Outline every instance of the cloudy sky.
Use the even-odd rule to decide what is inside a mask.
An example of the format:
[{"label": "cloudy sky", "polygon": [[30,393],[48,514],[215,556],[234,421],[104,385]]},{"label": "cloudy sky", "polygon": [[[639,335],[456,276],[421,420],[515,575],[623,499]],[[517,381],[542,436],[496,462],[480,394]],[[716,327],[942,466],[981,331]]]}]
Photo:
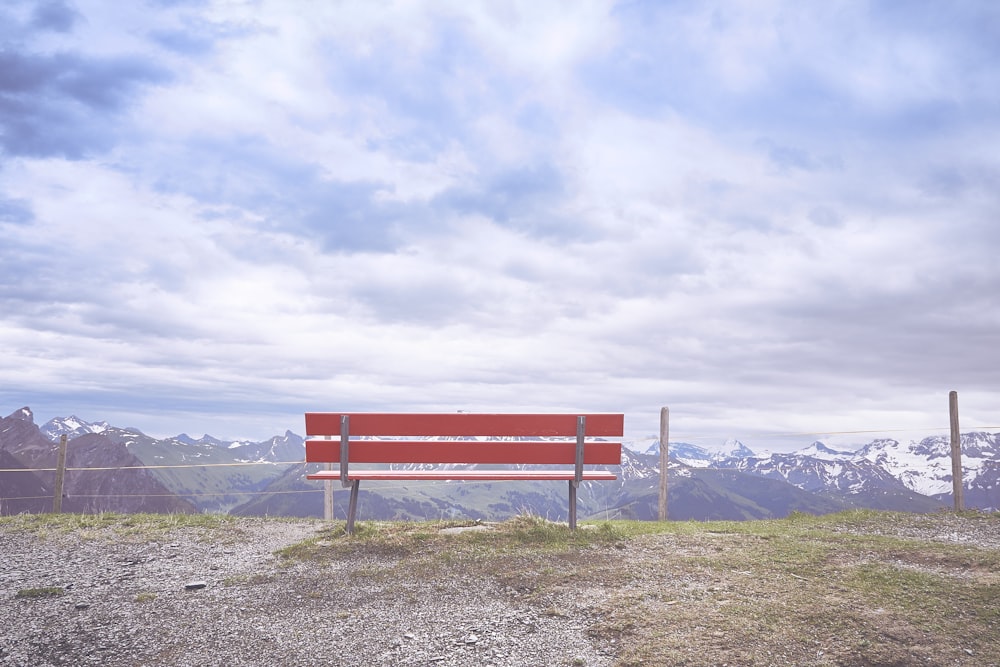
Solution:
[{"label": "cloudy sky", "polygon": [[948,391],[959,391],[963,430],[1000,424],[1000,5],[992,0],[944,2],[749,0],[646,2],[355,2],[267,0],[3,0],[0,11],[0,412],[31,406],[38,421],[73,414],[166,436],[181,432],[258,439],[302,427],[303,411],[624,411],[630,437],[657,432],[660,406],[671,409],[671,438],[710,446],[736,436],[752,447],[798,448],[817,438],[774,434],[855,431],[880,433],[821,437],[861,443],[905,431],[948,433]]}]

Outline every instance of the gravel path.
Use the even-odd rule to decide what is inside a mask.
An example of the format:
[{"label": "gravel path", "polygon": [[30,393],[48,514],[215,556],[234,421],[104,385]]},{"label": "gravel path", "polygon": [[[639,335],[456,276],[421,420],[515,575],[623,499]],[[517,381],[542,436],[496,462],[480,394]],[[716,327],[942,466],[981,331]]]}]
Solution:
[{"label": "gravel path", "polygon": [[[401,576],[391,558],[347,564],[343,562],[283,564],[274,554],[276,550],[316,535],[322,523],[309,520],[282,521],[242,518],[222,529],[179,528],[154,536],[128,536],[107,528],[88,531],[34,533],[0,526],[0,617],[6,621],[0,640],[0,665],[39,667],[49,665],[468,665],[611,665],[612,656],[588,635],[589,618],[571,613],[546,613],[544,603],[498,582],[495,573],[487,573],[479,580],[423,580],[418,576]],[[63,594],[25,598],[27,590],[61,588]]]},{"label": "gravel path", "polygon": [[1000,533],[997,529],[997,521],[974,520],[949,512],[942,512],[930,514],[897,514],[894,522],[883,524],[868,522],[861,528],[848,525],[840,528],[841,532],[859,534],[876,534],[971,546],[987,549],[1000,549]]}]

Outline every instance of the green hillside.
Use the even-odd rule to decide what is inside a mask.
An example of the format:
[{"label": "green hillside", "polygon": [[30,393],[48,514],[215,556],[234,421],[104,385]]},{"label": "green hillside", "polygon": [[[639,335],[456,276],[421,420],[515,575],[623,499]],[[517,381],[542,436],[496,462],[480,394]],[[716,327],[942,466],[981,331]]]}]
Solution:
[{"label": "green hillside", "polygon": [[160,440],[131,431],[110,428],[104,435],[127,444],[129,451],[146,465],[151,466],[150,470],[168,489],[191,502],[202,512],[224,513],[246,501],[252,493],[260,491],[284,472],[286,465],[241,462],[234,451],[209,444],[187,444],[172,440]]}]

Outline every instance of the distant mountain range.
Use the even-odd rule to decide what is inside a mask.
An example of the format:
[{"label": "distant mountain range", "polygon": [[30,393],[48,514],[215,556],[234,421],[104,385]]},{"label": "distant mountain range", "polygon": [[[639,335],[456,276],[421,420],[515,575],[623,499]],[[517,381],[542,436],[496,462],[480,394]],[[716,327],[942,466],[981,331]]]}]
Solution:
[{"label": "distant mountain range", "polygon": [[[818,441],[796,452],[758,456],[737,441],[733,441],[721,452],[711,453],[697,446],[684,443],[669,443],[669,456],[694,468],[714,467],[735,470],[774,479],[780,479],[810,492],[836,496],[867,507],[878,508],[877,498],[904,497],[911,494],[933,499],[951,507],[953,490],[950,437],[932,436],[906,444],[892,439],[877,439],[855,451],[835,450]],[[966,507],[995,511],[1000,507],[1000,434],[974,432],[961,435],[963,494]],[[654,442],[646,452],[659,455],[659,442]]]},{"label": "distant mountain range", "polygon": [[[87,468],[93,471],[67,472],[64,480],[62,510],[69,512],[94,513],[108,511],[133,513],[144,512],[197,512],[193,503],[179,496],[143,467],[147,463],[138,458],[124,445],[111,440],[101,433],[90,431],[73,438],[67,448],[66,468]],[[0,515],[23,512],[44,512],[52,510],[58,446],[35,425],[30,409],[23,408],[0,420],[0,456],[6,466],[0,476]]]},{"label": "distant mountain range", "polygon": [[[0,514],[51,511],[57,444],[62,435],[68,436],[68,467],[89,470],[70,470],[66,475],[64,512],[227,512],[243,515],[323,516],[323,484],[305,479],[306,473],[319,467],[304,464],[304,439],[290,431],[262,442],[224,441],[205,435],[197,440],[185,434],[165,439],[151,438],[135,428],[119,428],[104,422],[87,422],[72,416],[35,425],[30,408],[21,408],[0,421]],[[736,440],[717,453],[686,443],[670,443],[668,477],[670,518],[675,519],[751,519],[783,517],[792,512],[826,513],[854,507],[923,512],[952,507],[951,460],[949,439],[937,436],[906,444],[890,439],[875,440],[856,451],[838,451],[818,441],[796,452],[758,455]],[[420,482],[407,485],[372,483],[361,487],[359,517],[410,520],[462,517],[495,520],[526,512],[558,520],[566,520],[566,485],[543,482],[449,483]],[[584,484],[579,493],[580,517],[653,519],[657,516],[659,480],[659,443],[654,440],[637,451],[636,443],[626,442],[617,482]],[[962,434],[964,495],[966,507],[995,511],[1000,507],[1000,435],[987,433]],[[335,493],[335,515],[343,517],[347,493],[338,487]]]}]

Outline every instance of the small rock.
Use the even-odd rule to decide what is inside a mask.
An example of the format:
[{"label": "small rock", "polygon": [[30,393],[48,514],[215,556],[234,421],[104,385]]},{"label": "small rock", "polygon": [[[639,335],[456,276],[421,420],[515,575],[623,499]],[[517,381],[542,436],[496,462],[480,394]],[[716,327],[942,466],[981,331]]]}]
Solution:
[{"label": "small rock", "polygon": [[207,586],[207,582],[203,581],[193,581],[185,584],[185,589],[190,591],[191,590],[198,590],[203,589]]},{"label": "small rock", "polygon": [[80,602],[75,605],[75,609],[78,610],[85,610],[89,608],[90,607],[90,603],[84,602]]},{"label": "small rock", "polygon": [[463,640],[465,644],[475,644],[479,642],[479,637],[473,633],[467,636]]}]

